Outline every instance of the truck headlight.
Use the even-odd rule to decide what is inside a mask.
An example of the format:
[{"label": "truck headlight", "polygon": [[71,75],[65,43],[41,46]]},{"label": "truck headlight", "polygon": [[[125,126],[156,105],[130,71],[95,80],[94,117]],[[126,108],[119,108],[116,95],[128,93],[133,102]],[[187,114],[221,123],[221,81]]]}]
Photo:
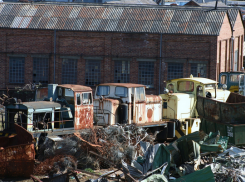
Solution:
[{"label": "truck headlight", "polygon": [[222,89],[226,90],[227,89],[227,85],[225,84],[223,84],[222,87]]}]

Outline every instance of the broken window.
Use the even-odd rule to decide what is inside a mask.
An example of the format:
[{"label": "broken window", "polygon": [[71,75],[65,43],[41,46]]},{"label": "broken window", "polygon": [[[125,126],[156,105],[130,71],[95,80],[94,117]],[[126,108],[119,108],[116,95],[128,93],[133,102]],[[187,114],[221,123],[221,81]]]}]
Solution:
[{"label": "broken window", "polygon": [[207,77],[206,72],[206,68],[207,70],[206,64],[192,63],[191,66],[191,73],[193,76],[194,77],[198,77],[198,73],[200,73],[200,77]]},{"label": "broken window", "polygon": [[130,66],[130,61],[115,61],[114,72],[114,82],[117,83],[127,83],[129,82]]},{"label": "broken window", "polygon": [[62,84],[76,84],[77,82],[77,60],[75,59],[63,59],[62,64]]},{"label": "broken window", "polygon": [[168,63],[168,80],[179,78],[182,78],[183,76],[183,63]]},{"label": "broken window", "polygon": [[139,83],[145,85],[150,88],[153,88],[154,86],[154,62],[150,61],[139,61]]},{"label": "broken window", "polygon": [[101,78],[100,71],[100,61],[98,60],[86,60],[86,64],[85,79],[85,84],[88,86],[94,86],[100,83],[100,76]]},{"label": "broken window", "polygon": [[33,60],[33,83],[34,83],[38,84],[39,82],[43,84],[48,84],[48,77],[49,67],[49,63],[48,58],[40,58],[34,57]]},{"label": "broken window", "polygon": [[24,70],[25,58],[23,57],[10,57],[9,68],[9,82],[12,83],[24,83]]},{"label": "broken window", "polygon": [[83,99],[82,97],[83,101],[83,105],[90,104],[92,104],[92,94],[90,93],[83,93]]}]

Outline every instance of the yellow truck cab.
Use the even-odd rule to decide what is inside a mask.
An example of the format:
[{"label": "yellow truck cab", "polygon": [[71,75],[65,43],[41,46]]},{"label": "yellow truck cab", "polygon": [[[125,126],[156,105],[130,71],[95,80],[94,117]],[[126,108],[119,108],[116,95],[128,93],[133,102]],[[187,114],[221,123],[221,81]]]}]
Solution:
[{"label": "yellow truck cab", "polygon": [[196,108],[197,96],[201,96],[206,97],[225,102],[230,94],[230,91],[219,89],[217,89],[217,82],[213,80],[205,78],[197,77],[193,77],[192,75],[188,78],[180,78],[167,81],[166,90],[165,88],[165,93],[160,95],[163,101],[163,120],[178,120],[181,129],[186,135],[192,132],[199,130],[200,120],[197,113]]}]

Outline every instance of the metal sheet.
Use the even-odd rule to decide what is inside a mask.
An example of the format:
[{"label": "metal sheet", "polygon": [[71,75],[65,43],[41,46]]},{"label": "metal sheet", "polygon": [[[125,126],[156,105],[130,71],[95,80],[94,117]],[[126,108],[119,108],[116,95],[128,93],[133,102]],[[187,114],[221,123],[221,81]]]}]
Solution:
[{"label": "metal sheet", "polygon": [[10,27],[13,28],[18,28],[23,18],[24,17],[15,17]]},{"label": "metal sheet", "polygon": [[[75,103],[75,119],[74,128],[77,130],[88,128],[92,128],[93,126],[93,104],[86,105],[80,104],[82,105],[77,105],[77,99],[76,94],[78,94],[82,95],[83,92],[78,92],[74,91]],[[88,92],[92,94],[92,91]]]},{"label": "metal sheet", "polygon": [[0,14],[2,13],[3,7],[4,9],[5,4],[0,4]]},{"label": "metal sheet", "polygon": [[30,17],[27,17],[23,18],[23,20],[20,25],[19,28],[27,28],[32,18]]},{"label": "metal sheet", "polygon": [[[91,5],[87,4],[82,6],[55,4],[31,4],[7,3],[0,5],[1,18],[5,18],[0,25],[2,27],[18,28],[19,26],[16,19],[17,17],[32,18],[29,23],[25,22],[19,27],[24,28],[47,29],[97,31],[122,32],[166,33],[189,34],[219,35],[220,30],[225,16],[228,15],[231,21],[231,25],[234,26],[239,10],[237,9],[223,10],[215,10],[207,8],[205,10],[198,8],[185,9],[178,7],[172,7],[154,6],[154,8],[150,7],[133,7],[135,6],[126,7],[107,5],[100,6],[98,5]],[[51,24],[50,18],[57,17],[58,19],[57,23],[53,26]],[[5,23],[6,18],[2,15],[11,16],[16,16],[10,23],[11,18]],[[37,21],[40,17],[41,21]],[[83,25],[79,25],[80,21]]]},{"label": "metal sheet", "polygon": [[23,128],[16,124],[15,123],[16,132],[17,130],[17,135],[13,137],[1,137],[1,141],[7,140],[9,142],[4,146],[3,147],[3,142],[1,142],[0,146],[5,148],[2,149],[4,150],[0,150],[0,177],[25,177],[29,178],[30,176],[33,172],[35,155],[34,144],[32,144],[33,139],[32,135]]}]

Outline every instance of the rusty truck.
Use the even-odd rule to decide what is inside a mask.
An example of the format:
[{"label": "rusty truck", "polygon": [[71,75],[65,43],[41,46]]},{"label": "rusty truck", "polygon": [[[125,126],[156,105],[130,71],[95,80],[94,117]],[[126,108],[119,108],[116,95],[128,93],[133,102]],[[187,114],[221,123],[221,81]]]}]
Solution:
[{"label": "rusty truck", "polygon": [[188,78],[183,78],[168,80],[166,86],[165,93],[160,95],[162,97],[163,103],[162,111],[163,115],[163,120],[168,121],[172,121],[176,123],[176,136],[179,137],[185,134],[186,135],[195,131],[199,131],[201,121],[199,116],[199,112],[196,110],[197,102],[197,97],[201,96],[205,98],[209,98],[216,101],[225,102],[230,94],[230,91],[222,89],[217,89],[217,82],[213,80],[205,78],[197,77],[193,77],[192,75]]},{"label": "rusty truck", "polygon": [[3,131],[0,133],[8,133],[15,132],[14,128],[14,124],[17,123],[24,128],[29,132],[32,133],[35,138],[39,138],[40,135],[44,133],[49,136],[56,135],[60,135],[73,133],[77,130],[93,127],[93,100],[92,89],[86,86],[65,84],[64,85],[52,84],[48,84],[48,97],[42,101],[26,102],[19,102],[5,106],[5,116],[2,120]]}]

